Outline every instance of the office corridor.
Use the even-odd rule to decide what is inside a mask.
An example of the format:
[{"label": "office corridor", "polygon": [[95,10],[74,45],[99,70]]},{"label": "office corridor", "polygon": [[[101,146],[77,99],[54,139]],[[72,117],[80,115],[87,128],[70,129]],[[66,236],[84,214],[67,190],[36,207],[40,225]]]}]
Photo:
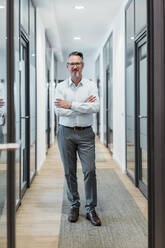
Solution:
[{"label": "office corridor", "polygon": [[[104,247],[119,248],[127,248],[132,247],[143,248],[147,247],[147,201],[139,191],[134,186],[128,177],[122,173],[115,162],[111,157],[108,150],[97,139],[96,152],[96,161],[98,185],[98,204],[97,211],[102,221],[102,227],[93,227],[85,218],[83,187],[83,182],[81,170],[79,165],[78,173],[79,187],[80,195],[82,200],[79,222],[70,224],[67,220],[67,216],[69,208],[65,193],[63,197],[64,185],[64,181],[63,170],[56,142],[54,146],[48,151],[48,155],[40,172],[35,178],[30,189],[28,189],[22,201],[22,205],[17,212],[17,248],[54,248],[58,247],[60,248],[69,247],[78,248],[82,247],[93,248],[91,247],[100,248]],[[128,233],[131,228],[131,235]]]}]

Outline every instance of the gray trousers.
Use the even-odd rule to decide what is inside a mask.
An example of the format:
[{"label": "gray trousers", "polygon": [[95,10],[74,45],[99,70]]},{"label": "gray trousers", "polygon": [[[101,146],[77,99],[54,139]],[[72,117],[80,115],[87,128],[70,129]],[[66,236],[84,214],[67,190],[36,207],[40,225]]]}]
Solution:
[{"label": "gray trousers", "polygon": [[59,125],[58,134],[57,133],[58,140],[58,144],[62,161],[63,163],[66,182],[67,194],[69,202],[72,207],[80,207],[80,199],[78,191],[77,178],[77,153],[78,153],[81,163],[84,176],[84,183],[85,189],[86,203],[85,207],[87,212],[96,207],[97,203],[97,188],[96,184],[95,161],[95,135],[91,127],[87,128],[83,130],[74,130],[65,126]]}]

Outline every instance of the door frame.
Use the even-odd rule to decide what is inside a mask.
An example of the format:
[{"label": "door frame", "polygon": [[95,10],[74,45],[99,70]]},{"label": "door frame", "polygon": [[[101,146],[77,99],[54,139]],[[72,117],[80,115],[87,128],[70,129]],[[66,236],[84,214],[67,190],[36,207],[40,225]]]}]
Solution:
[{"label": "door frame", "polygon": [[[97,132],[96,133],[99,138],[100,136],[100,109],[98,113],[97,111],[96,118],[96,126],[97,124],[96,128]],[[96,81],[97,81],[97,83],[98,95],[100,99],[100,80],[98,77]]]},{"label": "door frame", "polygon": [[[148,197],[148,188],[143,182],[139,180],[140,176],[140,162],[141,155],[140,157],[140,152],[139,148],[140,146],[139,142],[140,142],[139,138],[140,134],[139,120],[138,116],[139,110],[139,75],[138,56],[138,50],[145,42],[147,45],[147,33],[145,28],[144,32],[141,32],[141,33],[135,41],[135,63],[134,61],[135,67],[135,131],[135,161],[135,179],[136,185],[144,195],[147,199]],[[148,129],[147,131],[147,138],[148,136]],[[147,79],[148,77],[148,71],[147,73]],[[147,155],[148,153],[148,147],[147,149]],[[147,122],[148,124],[148,120],[147,118]]]},{"label": "door frame", "polygon": [[[28,127],[27,130],[26,144],[27,148],[27,181],[26,185],[22,188],[21,179],[20,182],[21,198],[23,197],[24,193],[25,193],[27,188],[30,187],[30,100],[29,89],[29,85],[26,86],[27,94],[27,103],[26,101],[27,107],[27,115],[29,116],[29,120],[28,118],[27,122]],[[30,79],[30,75],[29,58],[29,40],[27,36],[23,30],[24,29],[21,29],[20,42],[20,62],[21,60],[21,44],[22,40],[25,44],[26,42],[27,50],[27,81],[28,83]],[[20,72],[20,94],[21,92],[21,70]],[[21,104],[21,93],[20,95],[20,106]],[[21,115],[20,117],[20,127],[21,125]],[[21,136],[21,127],[20,129],[20,138]],[[22,170],[22,164],[21,164],[20,169],[21,170]],[[20,107],[20,115],[21,113],[21,105]],[[20,170],[20,178],[21,176],[21,172]],[[20,164],[21,162],[21,160],[20,158]],[[20,155],[21,157],[21,152]]]},{"label": "door frame", "polygon": [[[7,61],[6,67],[7,73],[7,128],[7,143],[15,143],[16,136],[15,117],[15,106],[14,93],[15,71],[15,59],[14,41],[15,43],[14,34],[14,1],[7,0],[6,17],[7,15],[6,21],[7,43],[6,41]],[[7,200],[8,198],[7,207],[7,248],[16,248],[16,216],[15,209],[16,197],[15,192],[16,188],[15,181],[15,150],[8,150],[7,155],[7,180],[8,184],[7,189]]]},{"label": "door frame", "polygon": [[51,129],[50,116],[51,118],[50,114],[51,116],[50,109],[50,71],[48,68],[47,73],[47,128],[48,126],[47,133],[47,146],[48,150],[50,147],[50,143]]},{"label": "door frame", "polygon": [[165,174],[165,168],[164,164],[165,158],[165,93],[165,44],[165,23],[164,19],[165,13],[165,6],[164,1],[160,0],[147,0],[148,20],[148,56],[148,93],[149,97],[148,102],[148,110],[149,114],[148,123],[149,132],[148,139],[148,147],[149,151],[148,160],[148,174],[149,196],[148,200],[149,204],[149,248],[161,248],[165,247],[165,237],[164,233],[165,227],[165,182],[164,178]]},{"label": "door frame", "polygon": [[109,109],[108,111],[108,102],[109,98],[108,100],[109,95],[108,92],[109,94],[108,89],[108,88],[109,72],[110,74],[109,69],[110,68],[106,68],[106,146],[109,150],[108,144],[110,143],[108,143],[109,139],[108,124],[109,124],[108,119],[108,115],[109,117],[108,113]]},{"label": "door frame", "polygon": [[[110,97],[109,92],[110,76],[110,70],[109,65],[106,69],[106,146],[108,149],[111,155],[113,155],[113,154],[112,150],[111,150],[109,145],[112,144],[113,146],[113,128],[112,131],[112,136],[111,135],[111,131],[109,130],[110,120],[110,111],[111,111],[113,110],[109,109],[109,103]],[[111,139],[112,138],[112,141]]]}]

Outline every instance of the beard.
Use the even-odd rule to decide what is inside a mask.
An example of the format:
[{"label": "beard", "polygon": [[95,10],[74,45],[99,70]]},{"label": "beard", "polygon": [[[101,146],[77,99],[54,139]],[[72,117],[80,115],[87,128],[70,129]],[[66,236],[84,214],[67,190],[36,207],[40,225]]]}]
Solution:
[{"label": "beard", "polygon": [[73,77],[71,78],[77,79],[75,78],[80,78],[81,77],[81,73],[78,71],[73,71],[71,76]]}]

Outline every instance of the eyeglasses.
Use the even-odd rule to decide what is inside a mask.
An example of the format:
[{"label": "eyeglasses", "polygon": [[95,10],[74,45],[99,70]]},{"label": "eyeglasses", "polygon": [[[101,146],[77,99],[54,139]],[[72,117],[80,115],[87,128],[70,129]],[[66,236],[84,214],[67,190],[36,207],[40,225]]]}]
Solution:
[{"label": "eyeglasses", "polygon": [[84,63],[81,62],[77,63],[68,63],[70,62],[66,63],[72,67],[76,66],[80,66]]}]

